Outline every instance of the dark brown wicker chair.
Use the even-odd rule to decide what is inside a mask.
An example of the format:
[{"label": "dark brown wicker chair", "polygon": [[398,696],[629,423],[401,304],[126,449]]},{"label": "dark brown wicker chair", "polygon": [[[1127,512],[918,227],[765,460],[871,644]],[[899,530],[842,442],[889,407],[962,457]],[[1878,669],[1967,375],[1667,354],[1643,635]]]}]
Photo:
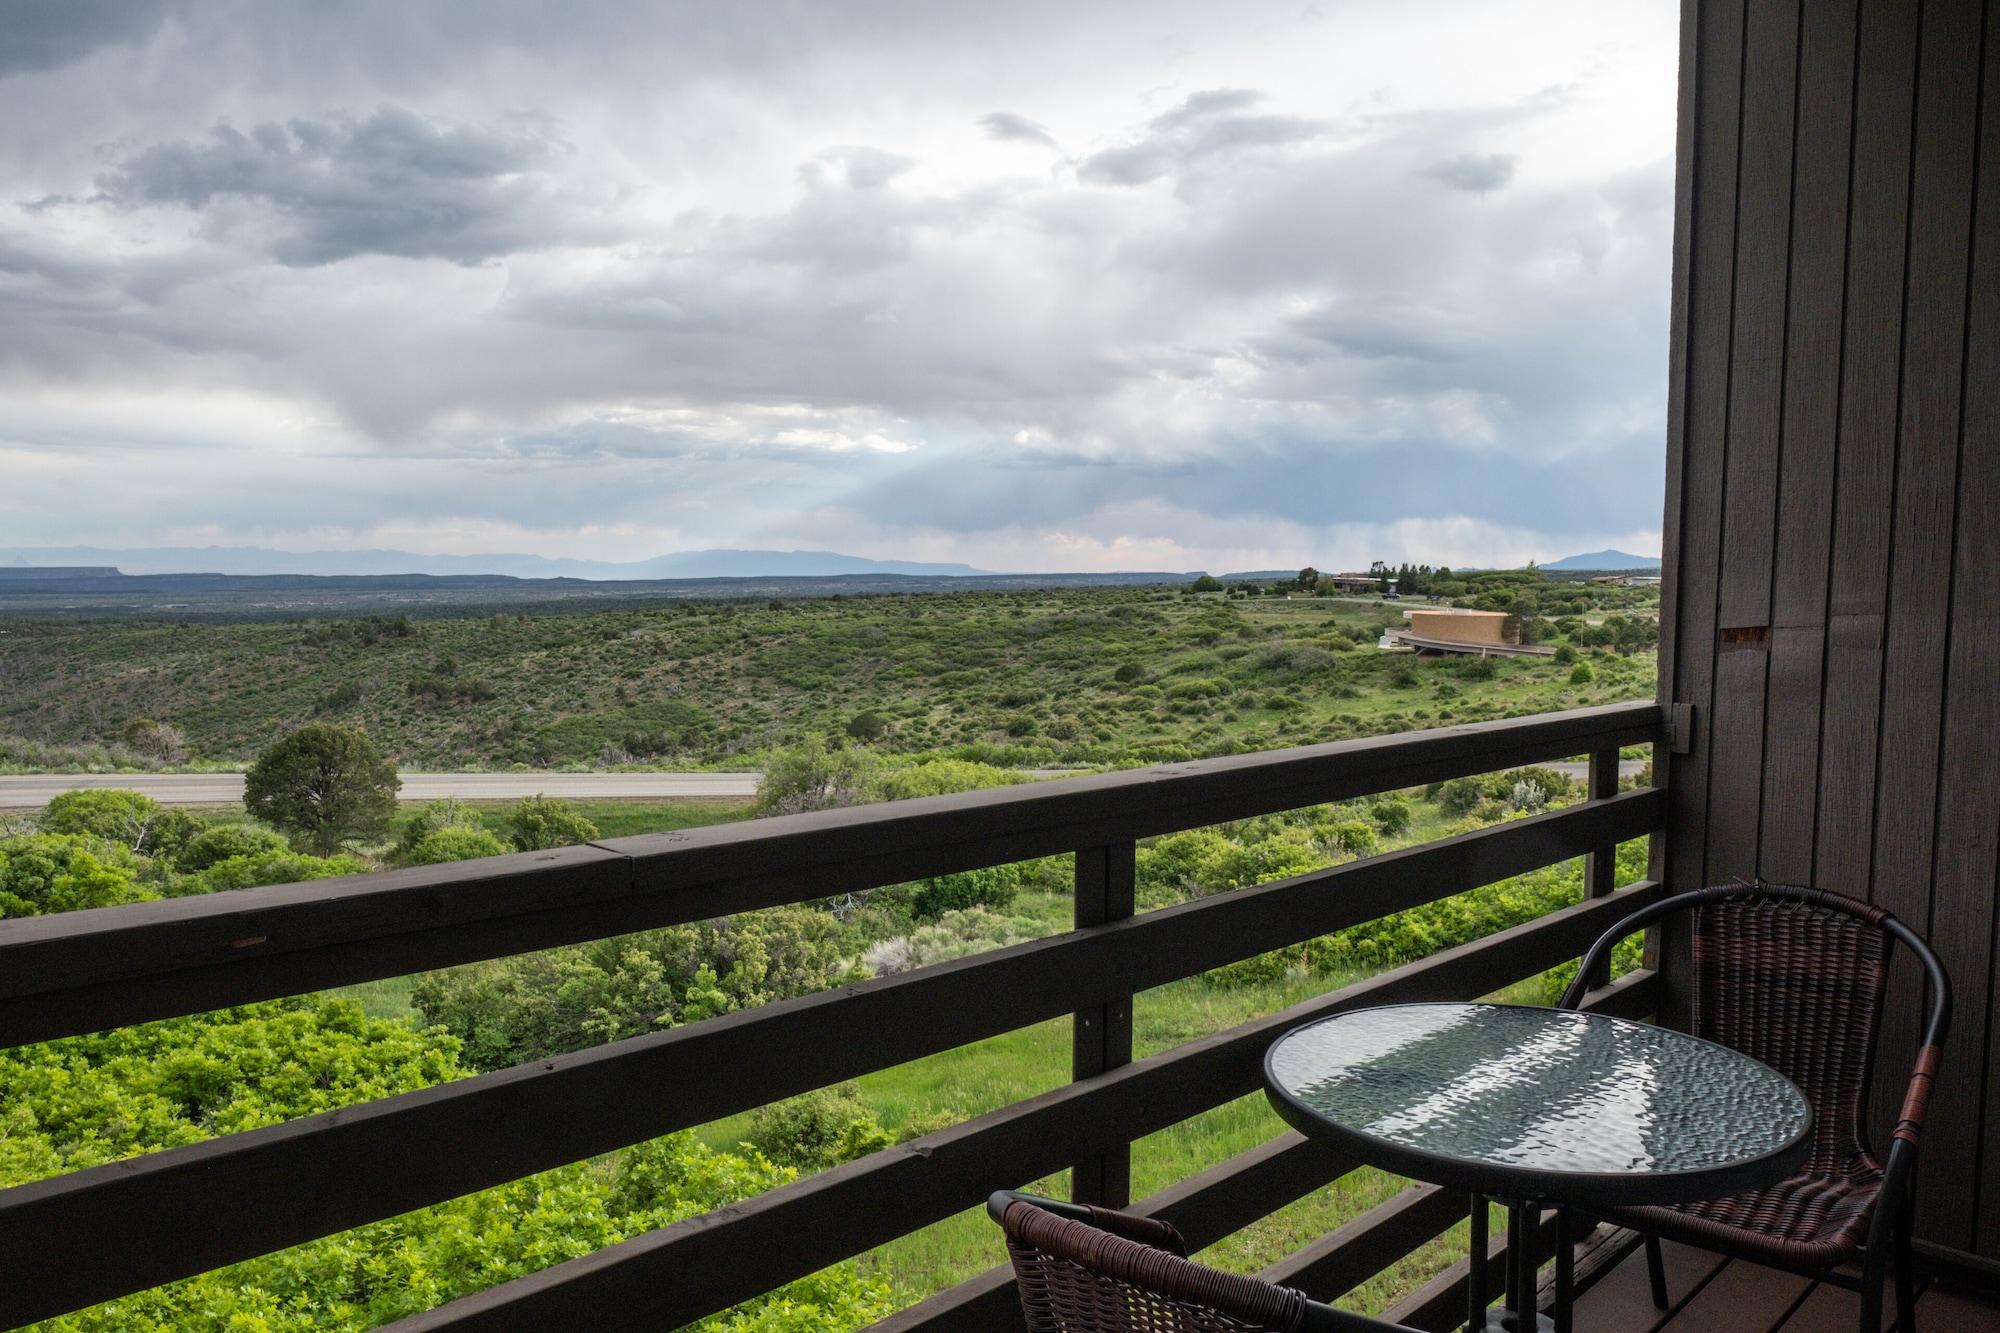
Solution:
[{"label": "dark brown wicker chair", "polygon": [[1187,1260],[1183,1240],[1172,1225],[1150,1218],[1004,1191],[990,1197],[987,1209],[1005,1233],[1029,1333],[1390,1333],[1407,1328],[1311,1301],[1295,1290],[1208,1268]]},{"label": "dark brown wicker chair", "polygon": [[[1809,1158],[1797,1174],[1777,1185],[1728,1197],[1669,1207],[1637,1207],[1609,1212],[1605,1219],[1645,1235],[1654,1302],[1668,1306],[1659,1241],[1663,1237],[1860,1290],[1864,1333],[1879,1332],[1885,1264],[1893,1262],[1902,1329],[1914,1329],[1910,1234],[1918,1141],[1949,1018],[1950,986],[1937,957],[1920,937],[1885,910],[1838,894],[1799,886],[1740,883],[1675,895],[1626,917],[1595,943],[1560,1004],[1575,1009],[1617,942],[1671,913],[1693,911],[1693,1033],[1758,1058],[1793,1079],[1815,1109]],[[1864,1110],[1891,951],[1897,941],[1908,947],[1926,972],[1929,998],[1925,1028],[1885,1163],[1870,1149]],[[1858,1280],[1831,1271],[1859,1257],[1863,1263]]]}]

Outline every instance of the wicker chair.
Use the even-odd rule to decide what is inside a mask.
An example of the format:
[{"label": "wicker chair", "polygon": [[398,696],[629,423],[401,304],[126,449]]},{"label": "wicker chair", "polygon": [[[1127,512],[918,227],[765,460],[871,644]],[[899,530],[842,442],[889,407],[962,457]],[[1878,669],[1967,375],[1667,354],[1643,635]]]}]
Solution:
[{"label": "wicker chair", "polygon": [[1004,1190],[990,1197],[987,1209],[1005,1233],[1029,1333],[1389,1333],[1406,1328],[1313,1302],[1297,1291],[1202,1266],[1185,1258],[1185,1243],[1171,1224],[1142,1216],[1050,1200]]},{"label": "wicker chair", "polygon": [[[1671,913],[1693,910],[1693,1033],[1758,1058],[1794,1080],[1815,1110],[1809,1157],[1797,1175],[1764,1189],[1683,1205],[1612,1210],[1605,1218],[1644,1234],[1655,1305],[1667,1307],[1660,1237],[1826,1280],[1861,1292],[1863,1333],[1879,1332],[1885,1265],[1893,1260],[1901,1328],[1914,1329],[1910,1234],[1918,1140],[1949,1017],[1949,983],[1935,954],[1910,928],[1882,909],[1826,890],[1762,883],[1732,884],[1675,895],[1630,915],[1603,935],[1586,956],[1560,1006],[1575,1009],[1617,942]],[[1929,1011],[1886,1163],[1872,1152],[1863,1120],[1891,950],[1897,941],[1909,948],[1927,974]],[[1831,1271],[1860,1257],[1859,1279]]]}]

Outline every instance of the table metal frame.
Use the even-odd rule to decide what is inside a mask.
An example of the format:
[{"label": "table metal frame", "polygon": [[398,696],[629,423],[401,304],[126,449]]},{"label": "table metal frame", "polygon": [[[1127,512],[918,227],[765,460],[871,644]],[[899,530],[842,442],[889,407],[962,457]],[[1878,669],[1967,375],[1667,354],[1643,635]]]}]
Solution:
[{"label": "table metal frame", "polygon": [[[1272,1055],[1291,1036],[1320,1024],[1348,1020],[1368,1010],[1354,1010],[1305,1024],[1280,1036],[1267,1051],[1262,1066],[1267,1096],[1277,1114],[1301,1134],[1332,1142],[1365,1163],[1402,1175],[1469,1192],[1471,1233],[1467,1328],[1474,1331],[1546,1329],[1570,1333],[1574,1280],[1574,1207],[1686,1202],[1729,1195],[1782,1179],[1805,1160],[1813,1118],[1810,1101],[1798,1093],[1806,1112],[1797,1136],[1770,1152],[1713,1167],[1685,1171],[1605,1173],[1551,1171],[1447,1155],[1410,1147],[1344,1124],[1307,1105],[1279,1083],[1272,1073]],[[1534,1236],[1544,1207],[1555,1207],[1557,1229],[1554,1319],[1537,1314],[1539,1265],[1534,1258]],[[1508,1240],[1504,1307],[1488,1310],[1488,1199],[1507,1207]],[[1606,1015],[1548,1010],[1586,1022],[1650,1026]],[[1733,1058],[1751,1058],[1693,1035],[1662,1028],[1679,1039],[1730,1051]],[[1538,1008],[1487,1004],[1485,1008]],[[1398,1005],[1380,1008],[1446,1007]],[[1772,1075],[1799,1090],[1773,1069]]]}]

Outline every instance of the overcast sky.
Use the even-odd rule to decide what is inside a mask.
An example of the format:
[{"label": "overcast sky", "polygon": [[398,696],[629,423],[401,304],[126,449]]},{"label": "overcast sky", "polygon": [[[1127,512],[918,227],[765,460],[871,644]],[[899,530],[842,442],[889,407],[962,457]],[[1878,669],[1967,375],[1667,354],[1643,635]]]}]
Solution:
[{"label": "overcast sky", "polygon": [[1385,558],[1503,565],[1607,546],[1657,553],[1662,491],[1676,16],[1671,1],[1285,3],[629,3],[6,0],[0,83],[0,546],[247,544],[635,558],[703,546],[810,547],[1012,569],[1328,567]]}]

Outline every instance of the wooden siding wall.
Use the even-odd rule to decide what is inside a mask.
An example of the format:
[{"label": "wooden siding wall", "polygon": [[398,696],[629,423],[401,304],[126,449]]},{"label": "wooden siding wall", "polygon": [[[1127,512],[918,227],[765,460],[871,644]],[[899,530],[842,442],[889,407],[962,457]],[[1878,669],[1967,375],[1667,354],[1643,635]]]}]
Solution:
[{"label": "wooden siding wall", "polygon": [[[1933,941],[1955,983],[1956,1014],[1924,1141],[1919,1234],[1935,1245],[2000,1258],[2000,1014],[1995,1014],[1995,903],[2000,844],[2000,31],[2000,0],[1686,0],[1683,19],[1661,698],[1694,706],[1693,742],[1670,762],[1672,812],[1664,872],[1674,888],[1753,875],[1832,888],[1884,904]],[[1872,1117],[1891,1124],[1919,1023],[1919,978],[1906,966],[1893,978]]]}]

